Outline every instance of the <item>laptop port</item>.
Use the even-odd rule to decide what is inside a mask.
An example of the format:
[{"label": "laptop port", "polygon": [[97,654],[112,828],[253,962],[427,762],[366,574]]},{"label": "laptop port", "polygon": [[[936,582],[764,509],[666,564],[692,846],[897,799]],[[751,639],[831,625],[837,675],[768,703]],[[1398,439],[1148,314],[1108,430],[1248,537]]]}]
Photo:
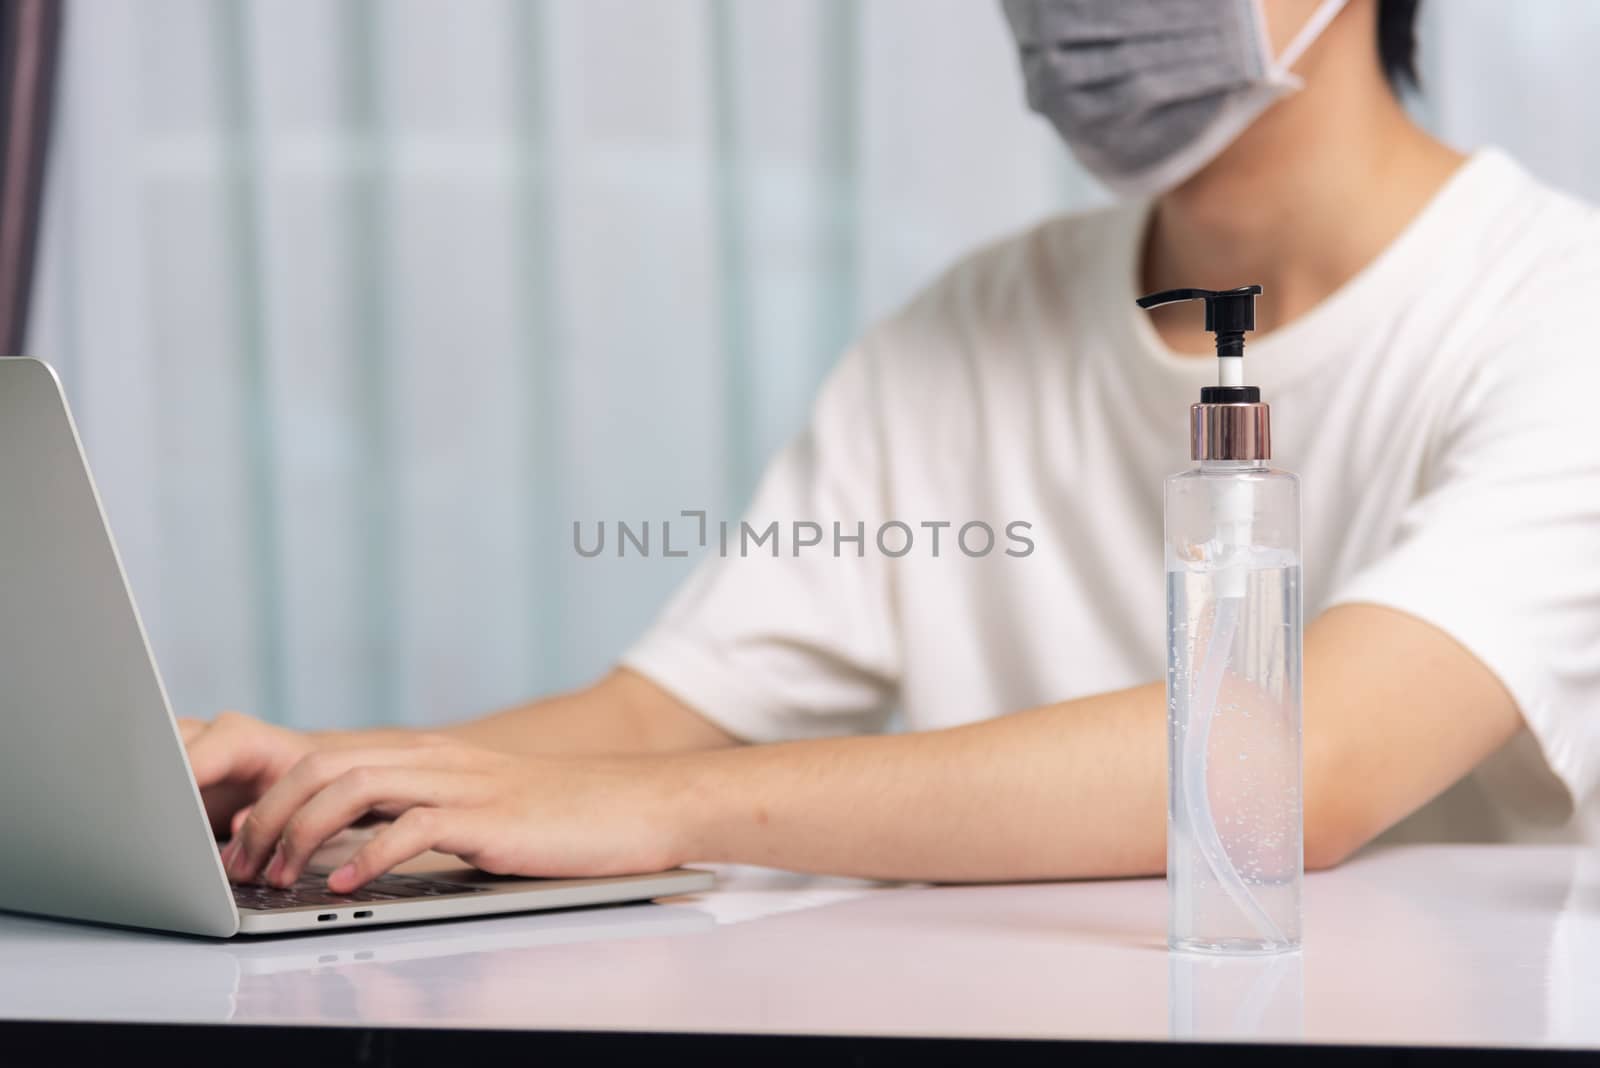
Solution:
[{"label": "laptop port", "polygon": [[362,919],[369,918],[373,915],[371,910],[361,910],[354,913],[353,917],[357,919]]},{"label": "laptop port", "polygon": [[336,913],[327,913],[325,914],[319,914],[317,918],[318,922],[328,922],[336,920]]}]

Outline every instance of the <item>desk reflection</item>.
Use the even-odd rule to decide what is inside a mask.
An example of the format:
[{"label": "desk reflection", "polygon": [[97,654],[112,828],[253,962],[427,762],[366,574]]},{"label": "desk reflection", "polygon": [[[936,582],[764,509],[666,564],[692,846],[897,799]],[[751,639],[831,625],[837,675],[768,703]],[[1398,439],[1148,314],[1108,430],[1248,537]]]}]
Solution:
[{"label": "desk reflection", "polygon": [[674,904],[639,904],[317,935],[216,942],[0,914],[0,1004],[11,1018],[207,1022],[250,1021],[292,1022],[437,1020],[451,1008],[432,995],[438,984],[417,983],[415,976],[432,974],[455,979],[445,987],[473,986],[474,964],[510,955],[527,962],[527,954],[580,943],[625,942],[699,933],[716,928],[716,921],[700,909]]},{"label": "desk reflection", "polygon": [[1169,955],[1169,1006],[1171,1035],[1175,1038],[1293,1040],[1304,1035],[1304,962],[1300,952],[1228,958],[1174,952]]}]

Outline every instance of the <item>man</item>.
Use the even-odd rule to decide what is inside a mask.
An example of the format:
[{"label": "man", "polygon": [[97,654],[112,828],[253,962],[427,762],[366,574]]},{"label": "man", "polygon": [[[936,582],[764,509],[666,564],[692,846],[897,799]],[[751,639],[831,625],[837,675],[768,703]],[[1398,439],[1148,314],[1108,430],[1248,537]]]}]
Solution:
[{"label": "man", "polygon": [[[431,847],[493,872],[549,876],[628,873],[693,861],[735,861],[887,878],[989,880],[1138,875],[1163,869],[1166,820],[1160,481],[1186,464],[1186,408],[1216,370],[1192,311],[1137,312],[1135,294],[1175,286],[1265,285],[1250,374],[1274,409],[1275,459],[1305,483],[1305,844],[1310,867],[1334,865],[1375,836],[1600,839],[1600,731],[1591,712],[1600,696],[1600,437],[1589,429],[1600,379],[1584,306],[1600,288],[1600,231],[1591,210],[1546,189],[1492,150],[1465,159],[1410,122],[1393,85],[1410,72],[1414,4],[1398,0],[1016,0],[1007,4],[1035,108],[1052,120],[1082,161],[1128,198],[1110,211],[1051,220],[972,256],[848,352],[820,395],[812,427],[774,461],[751,509],[752,525],[801,520],[875,532],[884,521],[1028,523],[1034,552],[970,556],[951,545],[898,556],[847,541],[834,553],[709,559],[620,668],[593,686],[425,736],[404,730],[304,736],[238,715],[184,725],[194,768],[219,829],[237,829],[224,859],[233,878],[291,882],[319,843],[369,812],[391,819],[328,884],[342,892]],[[912,730],[878,735],[894,705]]]}]

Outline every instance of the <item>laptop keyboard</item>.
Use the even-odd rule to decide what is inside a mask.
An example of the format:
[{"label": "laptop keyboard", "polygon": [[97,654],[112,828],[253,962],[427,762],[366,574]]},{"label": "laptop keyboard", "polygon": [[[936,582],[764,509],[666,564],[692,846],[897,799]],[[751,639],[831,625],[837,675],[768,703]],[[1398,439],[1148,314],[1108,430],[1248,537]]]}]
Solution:
[{"label": "laptop keyboard", "polygon": [[325,876],[310,874],[302,877],[289,887],[281,888],[260,884],[236,884],[232,886],[235,903],[239,908],[257,910],[410,900],[463,895],[484,891],[486,887],[394,874],[381,876],[351,894],[335,894],[327,889]]}]

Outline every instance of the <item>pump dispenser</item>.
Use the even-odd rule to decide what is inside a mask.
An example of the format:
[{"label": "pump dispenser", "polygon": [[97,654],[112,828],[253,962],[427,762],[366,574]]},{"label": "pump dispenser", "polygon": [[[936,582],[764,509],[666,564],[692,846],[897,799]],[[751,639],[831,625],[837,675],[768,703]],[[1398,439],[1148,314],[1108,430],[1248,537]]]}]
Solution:
[{"label": "pump dispenser", "polygon": [[1205,301],[1206,328],[1215,333],[1219,384],[1202,388],[1199,402],[1190,407],[1190,455],[1198,466],[1167,478],[1164,496],[1167,614],[1169,789],[1168,870],[1170,909],[1169,944],[1177,950],[1223,953],[1279,952],[1299,947],[1303,858],[1301,771],[1301,613],[1298,479],[1271,467],[1270,413],[1257,387],[1244,384],[1244,333],[1254,329],[1254,301],[1263,288],[1253,285],[1230,290],[1176,289],[1139,298],[1142,309],[1190,299]]},{"label": "pump dispenser", "polygon": [[1265,461],[1270,458],[1270,414],[1257,387],[1244,385],[1244,332],[1255,330],[1255,297],[1263,292],[1261,285],[1251,285],[1232,290],[1181,289],[1165,291],[1140,298],[1136,303],[1146,309],[1180,301],[1199,300],[1205,301],[1205,329],[1214,332],[1218,362],[1218,386],[1202,388],[1200,403],[1191,407],[1191,460]]}]

